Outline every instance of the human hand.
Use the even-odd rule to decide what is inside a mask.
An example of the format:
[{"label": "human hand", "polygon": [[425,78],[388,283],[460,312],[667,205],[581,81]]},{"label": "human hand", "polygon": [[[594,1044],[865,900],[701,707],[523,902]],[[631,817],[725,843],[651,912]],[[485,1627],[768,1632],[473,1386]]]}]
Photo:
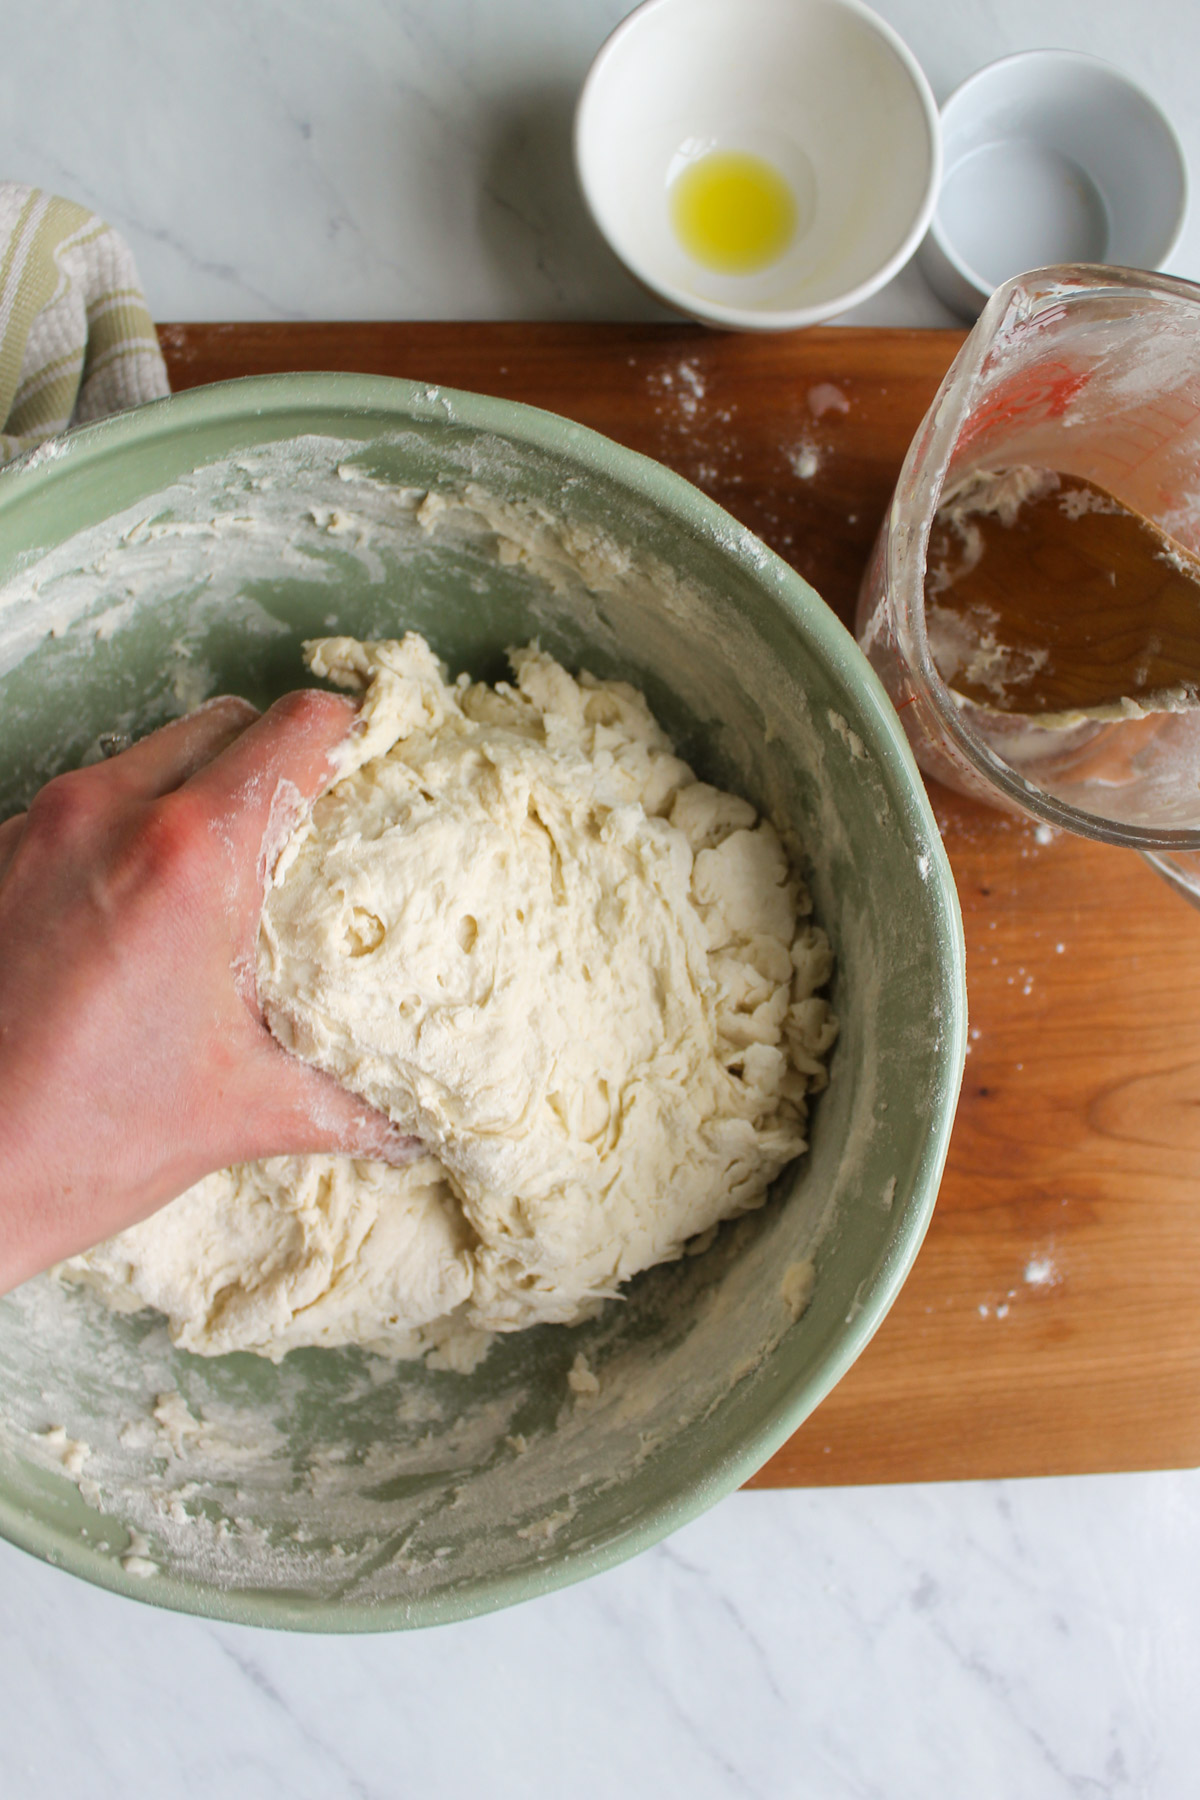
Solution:
[{"label": "human hand", "polygon": [[355,723],[355,708],[341,697],[309,689],[289,695],[261,716],[242,700],[222,698],[150,735],[106,763],[60,776],[37,793],[28,812],[0,824],[0,1291],[138,1221],[215,1168],[275,1154],[336,1150],[387,1160],[404,1160],[409,1144],[382,1115],[279,1047],[263,1024],[255,993],[256,939],[266,879],[289,830],[332,777],[331,753]]}]

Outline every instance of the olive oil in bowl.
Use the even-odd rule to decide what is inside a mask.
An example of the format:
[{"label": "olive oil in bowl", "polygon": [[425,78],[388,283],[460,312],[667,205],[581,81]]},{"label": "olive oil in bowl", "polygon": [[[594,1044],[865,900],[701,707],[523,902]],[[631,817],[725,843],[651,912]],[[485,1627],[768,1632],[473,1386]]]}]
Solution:
[{"label": "olive oil in bowl", "polygon": [[752,275],[778,261],[796,236],[798,208],[790,185],[772,164],[758,155],[742,150],[714,150],[685,165],[669,189],[669,209],[673,229],[684,248],[700,265],[725,275]]}]

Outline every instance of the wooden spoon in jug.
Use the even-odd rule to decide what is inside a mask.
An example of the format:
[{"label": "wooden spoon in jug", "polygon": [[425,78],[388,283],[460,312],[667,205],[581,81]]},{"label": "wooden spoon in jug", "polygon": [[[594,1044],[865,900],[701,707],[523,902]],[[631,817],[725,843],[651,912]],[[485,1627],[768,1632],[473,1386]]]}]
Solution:
[{"label": "wooden spoon in jug", "polygon": [[941,676],[958,695],[993,711],[1045,718],[1086,715],[1106,717],[1179,710],[1200,704],[1200,561],[1156,525],[1089,480],[1042,468],[1018,467],[974,472],[943,498],[931,530],[926,572],[926,613],[931,650]]}]

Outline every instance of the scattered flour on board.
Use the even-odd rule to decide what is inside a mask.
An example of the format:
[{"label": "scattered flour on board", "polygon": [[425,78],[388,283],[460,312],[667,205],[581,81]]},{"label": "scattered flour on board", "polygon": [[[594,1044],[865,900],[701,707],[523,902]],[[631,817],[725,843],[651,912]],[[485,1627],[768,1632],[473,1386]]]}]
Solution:
[{"label": "scattered flour on board", "polygon": [[679,407],[684,416],[692,419],[698,410],[700,400],[705,396],[706,384],[695,361],[684,360],[678,366],[677,371],[679,386]]},{"label": "scattered flour on board", "polygon": [[[794,475],[801,480],[810,480],[818,474],[823,462],[822,448],[815,439],[806,433],[784,452]],[[807,391],[807,407],[813,419],[819,420],[831,412],[846,414],[850,408],[850,402],[842,390],[832,383],[817,383]]]},{"label": "scattered flour on board", "polygon": [[828,412],[835,411],[841,414],[849,413],[850,401],[841,389],[832,382],[817,383],[808,390],[807,399],[808,408],[814,418],[820,419]]},{"label": "scattered flour on board", "polygon": [[810,439],[802,439],[786,451],[787,460],[794,474],[801,480],[810,480],[817,474],[821,466],[821,454],[819,449]]},{"label": "scattered flour on board", "polygon": [[662,369],[651,372],[648,378],[650,387],[673,397],[678,412],[687,420],[694,420],[707,390],[707,384],[696,359],[683,359],[672,369]]},{"label": "scattered flour on board", "polygon": [[[1028,1286],[1041,1289],[1048,1289],[1060,1284],[1062,1280],[1061,1271],[1050,1255],[1045,1253],[1029,1257],[1023,1272],[1024,1283]],[[1001,1320],[1009,1316],[1011,1308],[1010,1303],[1017,1298],[1017,1290],[1011,1287],[1003,1300],[996,1304],[980,1303],[976,1309],[981,1318],[993,1316]]]}]

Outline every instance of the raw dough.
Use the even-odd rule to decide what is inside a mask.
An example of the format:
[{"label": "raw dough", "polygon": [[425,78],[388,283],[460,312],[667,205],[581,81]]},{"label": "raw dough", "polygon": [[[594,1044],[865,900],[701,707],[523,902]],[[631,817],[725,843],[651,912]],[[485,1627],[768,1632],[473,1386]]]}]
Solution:
[{"label": "raw dough", "polygon": [[836,1026],[818,990],[830,976],[830,951],[774,828],[744,800],[696,781],[632,686],[570,675],[534,645],[513,654],[514,685],[452,683],[424,640],[410,633],[401,643],[322,639],[306,648],[313,671],[364,693],[364,728],[345,750],[338,778],[278,857],[264,907],[258,954],[258,995],[273,1033],[420,1137],[431,1153],[406,1170],[327,1156],[277,1159],[213,1174],[158,1214],[65,1267],[126,1309],[150,1304],[166,1313],[176,1342],[203,1355],[250,1348],[276,1359],[298,1345],[358,1342],[400,1357],[430,1352],[453,1367],[470,1367],[495,1332],[585,1317],[638,1271],[673,1257],[720,1221],[760,1205],[775,1174],[805,1148],[806,1094],[822,1085]]}]

